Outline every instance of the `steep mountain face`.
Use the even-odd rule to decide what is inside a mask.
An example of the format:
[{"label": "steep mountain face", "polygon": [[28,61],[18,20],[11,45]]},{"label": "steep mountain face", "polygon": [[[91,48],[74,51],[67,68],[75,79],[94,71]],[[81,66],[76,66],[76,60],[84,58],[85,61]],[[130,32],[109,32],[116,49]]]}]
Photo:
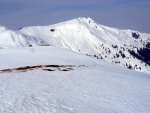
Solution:
[{"label": "steep mountain face", "polygon": [[[55,46],[63,48],[67,48],[77,52],[82,53],[89,56],[94,57],[98,59],[102,59],[106,61],[132,69],[148,73],[150,73],[150,34],[142,33],[136,31],[128,30],[121,30],[114,28],[107,27],[96,23],[90,18],[79,18],[65,22],[53,25],[47,26],[40,26],[26,27],[21,29],[17,31],[6,31],[9,33],[5,33],[9,36],[3,35],[2,36],[2,41],[0,41],[0,47],[21,46],[32,46],[36,45],[43,46]],[[4,34],[3,31],[0,30],[0,34]]]}]

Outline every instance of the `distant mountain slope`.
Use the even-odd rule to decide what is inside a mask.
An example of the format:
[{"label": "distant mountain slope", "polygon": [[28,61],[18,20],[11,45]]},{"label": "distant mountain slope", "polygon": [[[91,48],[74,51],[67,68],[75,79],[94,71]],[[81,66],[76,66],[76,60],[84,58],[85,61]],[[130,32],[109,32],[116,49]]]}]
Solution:
[{"label": "distant mountain slope", "polygon": [[35,37],[31,37],[21,33],[19,31],[15,31],[9,30],[4,27],[0,26],[0,48],[15,47],[20,47],[29,46],[30,44],[35,45],[39,45],[39,43],[45,43],[44,40],[40,39],[42,38]]},{"label": "distant mountain slope", "polygon": [[[15,32],[22,36],[19,40],[20,44],[20,46],[37,45],[47,45],[54,46],[71,49],[71,50],[88,55],[94,57],[98,59],[103,59],[106,61],[133,69],[144,72],[150,73],[150,34],[143,33],[137,32],[139,31],[125,30],[121,30],[114,28],[107,27],[96,23],[90,18],[79,18],[60,23],[54,25],[44,26],[39,26],[27,27],[23,28]],[[3,47],[2,44],[0,44],[0,47]],[[23,38],[25,40],[20,40]]]}]

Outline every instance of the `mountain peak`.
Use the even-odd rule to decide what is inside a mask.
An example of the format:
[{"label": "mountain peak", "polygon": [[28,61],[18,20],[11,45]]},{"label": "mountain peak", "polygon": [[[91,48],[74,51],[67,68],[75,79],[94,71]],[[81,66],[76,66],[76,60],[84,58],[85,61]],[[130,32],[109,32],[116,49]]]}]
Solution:
[{"label": "mountain peak", "polygon": [[88,23],[96,23],[92,18],[88,17],[80,17],[78,18],[77,19],[77,20],[84,21],[86,21]]},{"label": "mountain peak", "polygon": [[78,17],[77,19],[87,20],[92,21],[94,21],[92,18],[88,17]]}]

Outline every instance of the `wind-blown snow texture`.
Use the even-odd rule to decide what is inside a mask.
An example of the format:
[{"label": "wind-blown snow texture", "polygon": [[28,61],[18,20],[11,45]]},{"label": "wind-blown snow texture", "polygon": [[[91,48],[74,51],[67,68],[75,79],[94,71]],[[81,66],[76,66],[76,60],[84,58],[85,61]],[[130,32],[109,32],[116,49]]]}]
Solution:
[{"label": "wind-blown snow texture", "polygon": [[150,51],[149,46],[150,38],[150,34],[143,33],[137,32],[139,31],[125,30],[121,30],[114,28],[107,27],[96,23],[90,18],[79,18],[65,22],[53,25],[47,26],[40,26],[26,27],[21,29],[17,31],[13,31],[7,30],[2,27],[0,29],[1,38],[0,43],[0,47],[4,48],[8,47],[25,46],[40,46],[47,45],[70,49],[74,51],[88,55],[94,57],[98,59],[103,59],[106,61],[123,66],[127,67],[127,68],[136,70],[148,73],[150,73]]},{"label": "wind-blown snow texture", "polygon": [[[20,72],[16,71],[12,72],[0,72],[0,113],[149,113],[150,111],[150,76],[144,73],[138,72],[114,65],[101,60],[94,59],[85,55],[74,52],[70,50],[53,47],[29,47],[19,48],[13,47],[15,48],[10,48],[0,49],[0,70],[5,69],[22,67],[23,66],[50,65],[75,65],[74,69],[70,71],[47,71],[40,69],[35,70],[31,70]],[[77,67],[80,65],[86,65],[82,67]]]}]

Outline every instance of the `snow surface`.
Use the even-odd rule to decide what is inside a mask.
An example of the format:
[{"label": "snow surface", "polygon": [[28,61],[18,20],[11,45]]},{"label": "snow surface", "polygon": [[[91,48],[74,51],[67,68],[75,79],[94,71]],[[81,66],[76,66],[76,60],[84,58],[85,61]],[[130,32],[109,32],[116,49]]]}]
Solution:
[{"label": "snow surface", "polygon": [[[150,42],[150,34],[143,33],[137,32],[139,31],[126,30],[122,30],[101,25],[95,22],[90,18],[78,18],[72,20],[60,23],[54,25],[44,26],[39,26],[25,27],[19,30],[15,31],[8,30],[3,27],[0,27],[0,47],[4,48],[21,47],[26,47],[30,45],[35,46],[53,46],[57,47],[66,48],[83,54],[110,62],[114,64],[115,64],[127,67],[132,67],[132,69],[143,72],[148,73],[150,73],[150,66],[148,65],[144,62],[136,58],[129,53],[129,50],[134,50],[136,54],[138,50],[145,47],[148,42]],[[135,34],[140,36],[137,39],[136,38],[132,36],[132,33],[137,33]],[[117,48],[112,47],[117,45]],[[122,56],[122,52],[124,56],[125,54],[125,57]]]},{"label": "snow surface", "polygon": [[0,113],[149,113],[150,111],[150,75],[144,73],[138,72],[105,62],[105,61],[94,59],[85,55],[74,52],[73,51],[61,48],[48,46],[49,47],[36,47],[14,48],[0,49],[0,70],[4,69],[21,67],[22,66],[49,65],[84,65],[87,67],[74,67],[74,70],[68,71],[45,71],[40,69],[23,72],[16,72],[0,73]]},{"label": "snow surface", "polygon": [[0,40],[0,49],[1,47],[5,48],[16,47],[20,47],[29,46],[30,44],[37,45],[40,43],[45,44],[45,42],[41,39],[37,37],[32,37],[25,35],[21,34],[17,31],[8,30],[4,27],[1,27],[0,25],[0,37],[1,35]]}]

